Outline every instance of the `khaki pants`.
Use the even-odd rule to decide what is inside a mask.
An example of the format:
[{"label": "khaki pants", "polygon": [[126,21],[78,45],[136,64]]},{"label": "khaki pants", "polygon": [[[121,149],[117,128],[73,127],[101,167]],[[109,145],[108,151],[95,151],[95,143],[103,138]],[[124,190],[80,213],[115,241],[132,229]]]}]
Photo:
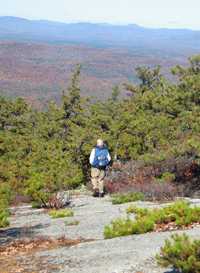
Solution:
[{"label": "khaki pants", "polygon": [[91,175],[92,179],[93,189],[99,189],[99,192],[102,193],[103,193],[104,180],[103,180],[105,176],[105,170],[100,169],[92,167],[91,170]]}]

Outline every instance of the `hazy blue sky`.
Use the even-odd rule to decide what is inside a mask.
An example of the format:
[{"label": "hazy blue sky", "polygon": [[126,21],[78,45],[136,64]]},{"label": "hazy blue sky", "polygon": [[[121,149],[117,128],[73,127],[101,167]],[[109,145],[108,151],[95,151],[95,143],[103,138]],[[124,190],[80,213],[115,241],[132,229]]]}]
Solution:
[{"label": "hazy blue sky", "polygon": [[0,16],[14,16],[34,20],[42,19],[54,21],[70,23],[79,22],[90,22],[94,23],[101,22],[106,22],[112,24],[137,24],[141,26],[153,28],[186,28],[200,30],[200,0],[0,0]]}]

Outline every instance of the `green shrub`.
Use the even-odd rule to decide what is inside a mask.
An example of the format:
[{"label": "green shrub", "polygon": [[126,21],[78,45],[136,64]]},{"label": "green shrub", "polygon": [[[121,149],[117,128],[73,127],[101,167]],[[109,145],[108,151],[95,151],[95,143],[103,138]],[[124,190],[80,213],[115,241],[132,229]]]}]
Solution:
[{"label": "green shrub", "polygon": [[161,250],[160,254],[156,254],[157,264],[163,267],[167,267],[170,265],[172,265],[181,272],[186,273],[195,273],[200,272],[200,240],[198,239],[194,239],[193,242],[190,242],[189,237],[185,232],[183,235],[174,234],[170,236],[174,240],[173,244],[170,240],[166,239],[165,241],[165,245],[161,248]]},{"label": "green shrub", "polygon": [[9,212],[8,214],[7,210],[0,209],[0,228],[4,228],[8,226],[9,226],[10,223],[8,219],[6,218],[9,216]]},{"label": "green shrub", "polygon": [[108,238],[130,235],[135,234],[140,234],[145,233],[149,231],[152,231],[154,227],[158,224],[163,223],[165,224],[170,222],[174,222],[178,227],[187,226],[192,222],[196,222],[200,221],[200,207],[195,206],[194,208],[190,208],[190,202],[186,202],[178,200],[172,205],[166,206],[160,210],[157,210],[155,207],[153,210],[149,210],[146,208],[142,209],[132,205],[127,209],[127,213],[136,213],[137,215],[135,217],[137,221],[133,222],[128,215],[127,218],[123,219],[120,217],[115,220],[116,221],[112,220],[111,223],[112,227],[106,226],[104,231],[104,235]]},{"label": "green shrub", "polygon": [[74,225],[78,225],[79,223],[79,221],[77,220],[73,221],[70,222],[66,221],[65,222],[64,221],[65,225],[69,226]]},{"label": "green shrub", "polygon": [[54,210],[53,210],[48,213],[51,217],[52,215],[52,218],[56,218],[69,217],[73,217],[74,213],[73,211],[68,212],[68,211],[67,207],[66,209],[60,209],[59,212],[57,212]]},{"label": "green shrub", "polygon": [[126,209],[127,213],[137,213],[136,219],[139,219],[140,217],[147,216],[153,218],[156,224],[159,222],[167,221],[170,222],[170,221],[174,222],[178,226],[187,226],[192,222],[196,222],[200,220],[200,207],[195,206],[194,208],[190,208],[190,202],[186,202],[178,200],[172,205],[166,206],[162,209],[161,210],[157,210],[156,208],[151,211],[145,208],[146,209],[136,208],[138,207],[132,205],[128,208]]},{"label": "green shrub", "polygon": [[162,177],[163,178],[157,178],[153,177],[153,181],[159,183],[167,182],[171,182],[175,179],[175,175],[167,172],[165,172]]},{"label": "green shrub", "polygon": [[120,217],[119,217],[114,221],[115,220],[111,220],[112,228],[109,226],[105,226],[104,236],[108,237],[106,238],[111,238],[123,236],[129,235],[132,230],[133,221],[131,220],[129,216],[128,216],[124,219],[123,219]]},{"label": "green shrub", "polygon": [[127,236],[133,234],[140,234],[145,233],[153,228],[154,224],[155,224],[154,221],[153,221],[147,217],[142,218],[135,222],[130,219],[130,216],[127,216],[127,217],[123,219],[120,217],[118,217],[115,221],[113,220],[111,221],[112,227],[108,226],[105,226],[104,235],[107,239],[111,238],[123,236]]},{"label": "green shrub", "polygon": [[112,204],[121,204],[129,202],[131,202],[135,201],[140,200],[146,197],[145,195],[144,195],[140,192],[139,196],[137,193],[133,193],[131,190],[128,194],[121,194],[123,195],[118,194],[114,194],[111,196],[115,198],[113,199],[111,199]]}]

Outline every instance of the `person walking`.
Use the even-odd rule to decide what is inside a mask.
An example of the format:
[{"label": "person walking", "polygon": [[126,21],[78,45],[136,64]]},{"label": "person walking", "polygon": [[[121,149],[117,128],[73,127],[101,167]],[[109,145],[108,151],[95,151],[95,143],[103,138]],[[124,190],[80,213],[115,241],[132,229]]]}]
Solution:
[{"label": "person walking", "polygon": [[108,151],[104,146],[104,144],[102,140],[101,139],[97,140],[97,145],[92,151],[90,155],[90,160],[89,158],[90,163],[92,166],[91,171],[91,175],[94,193],[93,191],[93,197],[103,197],[104,195],[103,189],[104,185],[104,183],[105,171],[108,169],[109,163],[111,160],[111,158]]}]

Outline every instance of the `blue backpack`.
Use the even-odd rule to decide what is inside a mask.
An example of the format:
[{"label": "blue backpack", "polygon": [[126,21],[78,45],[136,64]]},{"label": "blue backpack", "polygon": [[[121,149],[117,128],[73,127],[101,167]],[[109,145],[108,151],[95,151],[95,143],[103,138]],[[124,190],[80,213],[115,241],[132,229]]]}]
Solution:
[{"label": "blue backpack", "polygon": [[108,150],[102,146],[97,146],[95,149],[95,155],[93,165],[93,167],[98,168],[102,168],[102,169],[109,165],[108,158],[107,160]]}]

